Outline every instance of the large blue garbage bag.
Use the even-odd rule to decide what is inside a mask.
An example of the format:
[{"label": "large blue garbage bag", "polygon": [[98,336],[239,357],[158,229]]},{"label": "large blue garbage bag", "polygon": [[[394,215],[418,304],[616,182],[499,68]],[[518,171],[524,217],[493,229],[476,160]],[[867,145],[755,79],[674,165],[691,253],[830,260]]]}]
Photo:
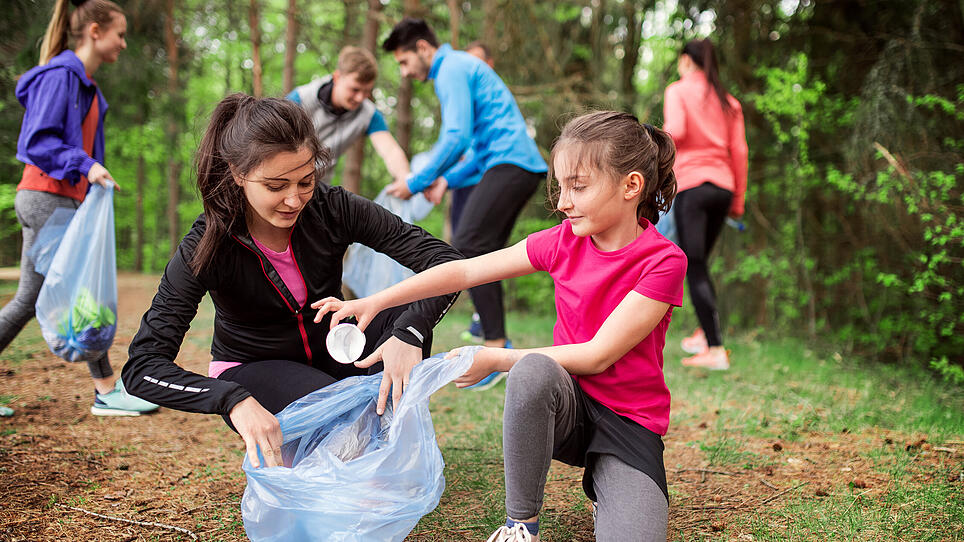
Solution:
[{"label": "large blue garbage bag", "polygon": [[48,218],[38,233],[28,253],[29,258],[34,262],[34,269],[38,274],[46,275],[49,268],[64,236],[71,220],[76,213],[76,209],[67,207],[58,207]]},{"label": "large blue garbage bag", "polygon": [[[344,266],[343,281],[357,297],[366,297],[404,280],[415,273],[388,256],[356,242],[349,247]],[[413,223],[424,218],[434,206],[420,193],[406,200],[391,196],[383,189],[374,200],[407,222]]]},{"label": "large blue garbage bag", "polygon": [[113,189],[94,184],[68,226],[47,271],[36,305],[36,315],[44,338],[53,353],[68,361],[91,361],[101,358],[112,344],[116,329],[117,298],[114,217],[112,203]]},{"label": "large blue garbage bag", "polygon": [[381,418],[374,412],[382,374],[348,378],[305,396],[290,405],[277,415],[284,437],[282,452],[284,467],[253,468],[247,455],[243,463],[248,483],[242,499],[242,513],[246,534],[253,542],[310,541],[366,542],[375,541],[402,541],[422,517],[436,507],[444,488],[443,459],[436,442],[429,407],[430,395],[468,370],[478,347],[462,348],[457,357],[446,360],[441,354],[425,360],[413,369],[409,385],[393,413],[389,408]]}]

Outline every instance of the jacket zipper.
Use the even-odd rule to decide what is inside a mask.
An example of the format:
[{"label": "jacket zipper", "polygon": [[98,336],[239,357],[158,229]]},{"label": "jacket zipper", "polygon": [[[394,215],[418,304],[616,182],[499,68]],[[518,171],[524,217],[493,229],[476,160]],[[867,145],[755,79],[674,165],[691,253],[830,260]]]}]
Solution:
[{"label": "jacket zipper", "polygon": [[[308,363],[311,366],[313,355],[309,345],[307,333],[303,320],[300,308],[297,309],[291,306],[278,287],[268,276],[264,267],[264,263],[260,254],[248,246],[235,236],[233,236],[239,244],[255,254],[258,259],[264,275],[269,282],[275,289],[278,294],[286,305],[296,316],[298,323],[299,332],[301,336]],[[296,268],[298,268],[297,262],[294,258],[294,253],[292,250],[292,260],[295,261]],[[290,245],[290,233],[289,235],[289,247]],[[301,274],[299,268],[299,275]],[[304,280],[302,276],[303,284]]]}]

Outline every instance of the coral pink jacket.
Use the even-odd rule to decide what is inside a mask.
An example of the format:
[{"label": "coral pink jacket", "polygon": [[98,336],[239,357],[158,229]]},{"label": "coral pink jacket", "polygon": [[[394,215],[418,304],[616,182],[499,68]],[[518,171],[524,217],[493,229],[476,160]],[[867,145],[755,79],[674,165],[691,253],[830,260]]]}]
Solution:
[{"label": "coral pink jacket", "polygon": [[664,128],[672,137],[678,150],[674,167],[679,192],[710,182],[734,193],[730,214],[740,216],[744,211],[744,199],[747,180],[748,154],[742,109],[740,103],[729,94],[730,114],[724,113],[718,97],[702,71],[697,70],[684,76],[678,81],[667,86],[664,101]]}]

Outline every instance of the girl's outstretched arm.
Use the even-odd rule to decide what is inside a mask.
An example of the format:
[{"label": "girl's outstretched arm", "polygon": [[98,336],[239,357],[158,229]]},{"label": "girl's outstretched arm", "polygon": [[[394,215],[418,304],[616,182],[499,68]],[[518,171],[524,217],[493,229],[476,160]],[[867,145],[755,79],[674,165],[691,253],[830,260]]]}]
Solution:
[{"label": "girl's outstretched arm", "polygon": [[631,290],[607,318],[591,340],[583,343],[527,349],[484,348],[476,354],[473,365],[467,373],[454,381],[460,387],[472,385],[493,371],[508,371],[520,359],[528,353],[541,353],[554,359],[571,374],[582,375],[601,373],[622,357],[649,335],[664,316],[670,305],[644,296]]},{"label": "girl's outstretched arm", "polygon": [[354,315],[359,326],[363,331],[379,312],[388,308],[431,297],[457,292],[479,285],[532,273],[536,271],[530,262],[526,250],[526,241],[522,240],[513,246],[470,259],[450,261],[430,268],[391,287],[370,296],[356,300],[344,301],[330,297],[312,303],[311,307],[318,310],[314,322],[320,322],[325,313],[332,312],[331,327],[336,325],[343,319]]}]

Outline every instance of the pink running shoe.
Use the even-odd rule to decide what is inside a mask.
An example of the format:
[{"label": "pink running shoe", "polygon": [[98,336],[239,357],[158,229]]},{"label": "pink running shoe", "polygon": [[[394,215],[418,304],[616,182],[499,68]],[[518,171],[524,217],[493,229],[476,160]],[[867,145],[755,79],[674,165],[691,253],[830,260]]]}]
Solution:
[{"label": "pink running shoe", "polygon": [[697,328],[692,335],[681,340],[681,347],[683,351],[692,354],[698,354],[703,352],[708,349],[708,344],[702,328]]},{"label": "pink running shoe", "polygon": [[730,366],[728,350],[712,350],[708,349],[703,352],[682,360],[682,365],[689,367],[698,367],[713,370],[728,370]]}]

